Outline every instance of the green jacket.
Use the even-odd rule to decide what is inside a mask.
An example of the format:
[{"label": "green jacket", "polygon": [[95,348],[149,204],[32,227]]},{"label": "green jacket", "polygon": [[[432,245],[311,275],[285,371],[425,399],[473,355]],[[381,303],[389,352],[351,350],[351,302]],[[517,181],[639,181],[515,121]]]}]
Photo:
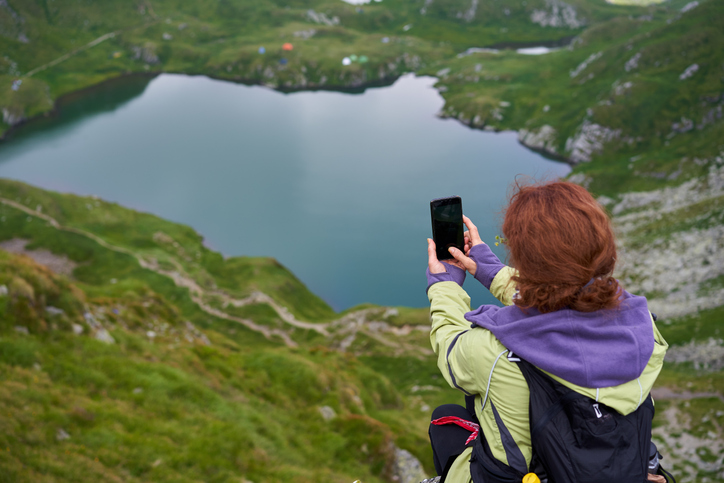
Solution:
[{"label": "green jacket", "polygon": [[[483,435],[487,440],[494,456],[507,465],[509,458],[522,456],[529,466],[532,453],[528,416],[529,396],[528,386],[516,363],[508,361],[505,356],[508,350],[489,330],[478,327],[472,330],[464,315],[470,311],[470,297],[456,282],[437,282],[428,288],[428,296],[431,306],[431,345],[438,358],[438,367],[449,384],[475,396],[476,415],[480,422]],[[652,318],[652,328],[655,341],[653,353],[640,378],[617,386],[596,389],[578,386],[550,374],[556,380],[576,391],[601,402],[623,414],[628,414],[636,410],[651,389],[662,367],[667,344],[659,332]],[[511,305],[514,288],[509,282],[515,270],[505,266],[495,277],[490,287],[491,293],[505,305]],[[445,480],[450,483],[471,483],[469,462],[472,449],[468,448],[456,459]],[[497,409],[498,421],[490,403],[482,405],[486,395]]]}]

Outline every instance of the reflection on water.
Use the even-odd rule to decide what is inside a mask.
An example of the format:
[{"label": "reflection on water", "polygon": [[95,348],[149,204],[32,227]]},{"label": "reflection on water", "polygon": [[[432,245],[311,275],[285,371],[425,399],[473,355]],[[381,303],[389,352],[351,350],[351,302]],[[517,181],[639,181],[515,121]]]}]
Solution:
[{"label": "reflection on water", "polygon": [[[23,130],[0,148],[0,176],[15,178],[50,189],[95,195],[190,225],[204,235],[211,246],[227,255],[273,256],[292,270],[303,282],[338,310],[366,302],[388,305],[425,306],[426,237],[430,236],[429,200],[445,196],[461,195],[465,213],[478,223],[484,241],[499,235],[499,212],[505,200],[507,188],[519,173],[539,177],[565,175],[570,167],[547,159],[518,145],[514,132],[496,134],[472,130],[454,121],[436,118],[444,101],[432,87],[435,79],[404,76],[391,87],[367,90],[362,96],[328,92],[279,93],[262,87],[250,87],[199,77],[161,75],[146,85],[140,82],[118,92],[94,92],[63,108],[60,121]],[[476,304],[491,300],[473,279],[466,282]]]},{"label": "reflection on water", "polygon": [[53,131],[64,131],[72,125],[95,115],[112,112],[143,93],[154,76],[133,75],[117,78],[82,91],[65,96],[58,101],[55,114],[48,117],[41,117],[34,119],[19,129],[10,132],[8,139],[20,139],[33,136],[40,131],[46,134]]}]

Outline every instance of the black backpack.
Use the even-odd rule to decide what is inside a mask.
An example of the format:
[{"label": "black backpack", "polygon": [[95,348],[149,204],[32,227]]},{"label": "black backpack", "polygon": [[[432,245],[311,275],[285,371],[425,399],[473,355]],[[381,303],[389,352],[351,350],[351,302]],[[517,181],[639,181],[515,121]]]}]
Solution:
[{"label": "black backpack", "polygon": [[[526,361],[515,357],[511,351],[507,359],[517,362],[530,388],[530,406],[529,410],[533,455],[530,471],[537,474],[543,482],[554,483],[643,483],[647,481],[648,467],[653,446],[654,456],[660,456],[651,442],[651,425],[654,414],[654,407],[650,395],[643,400],[637,410],[625,416],[603,404],[574,391],[559,383]],[[474,483],[520,483],[525,474],[499,461],[493,456],[488,444],[481,432],[474,442],[471,463],[471,471]]]}]

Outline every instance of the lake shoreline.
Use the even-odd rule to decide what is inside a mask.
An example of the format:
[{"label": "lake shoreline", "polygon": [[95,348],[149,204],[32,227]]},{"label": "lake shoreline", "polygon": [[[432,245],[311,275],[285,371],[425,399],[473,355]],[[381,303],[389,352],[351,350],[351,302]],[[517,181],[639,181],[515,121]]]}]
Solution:
[{"label": "lake shoreline", "polygon": [[100,82],[63,94],[55,100],[51,109],[42,113],[23,119],[12,125],[4,132],[0,134],[0,144],[10,138],[20,129],[29,124],[45,119],[49,119],[58,115],[63,106],[73,102],[82,97],[108,87],[112,84],[122,82],[130,78],[146,78],[150,81],[162,74],[184,75],[189,77],[198,76],[203,76],[211,79],[249,86],[262,86],[286,94],[298,92],[337,92],[351,94],[362,94],[366,89],[388,87],[398,80],[400,76],[405,74],[384,77],[384,78],[358,84],[346,85],[326,85],[312,84],[304,86],[277,86],[254,80],[239,78],[231,78],[203,73],[158,71],[154,72],[127,72],[105,79]]},{"label": "lake shoreline", "polygon": [[[0,134],[0,145],[28,126],[44,120],[51,120],[59,115],[62,108],[84,97],[130,79],[148,79],[148,82],[162,74],[181,75],[189,77],[201,76],[216,80],[249,86],[256,86],[265,87],[284,94],[288,94],[300,92],[336,92],[350,94],[362,94],[368,89],[382,88],[391,86],[403,75],[410,73],[419,76],[414,71],[353,85],[324,85],[314,84],[303,86],[277,86],[254,80],[246,79],[234,79],[202,73],[176,72],[156,71],[158,72],[125,72],[92,85],[69,92],[58,97],[55,101],[51,110],[22,120],[8,128],[4,133]],[[541,155],[550,160],[565,163],[573,167],[578,164],[573,160],[542,147],[528,144],[519,139],[519,143],[528,149]],[[503,130],[474,124],[472,120],[467,122],[452,116],[438,116],[442,118],[454,119],[473,130],[500,132]],[[549,43],[559,43],[565,41],[561,40]],[[520,130],[515,129],[516,134]]]},{"label": "lake shoreline", "polygon": [[[171,74],[115,84],[111,82],[60,101],[55,119],[34,123],[12,137],[1,151],[1,176],[60,192],[92,195],[193,227],[218,251],[227,255],[274,257],[300,277],[308,287],[338,310],[366,302],[421,307],[427,301],[415,287],[420,277],[415,253],[402,253],[396,280],[354,276],[344,287],[334,282],[384,257],[384,243],[413,231],[423,238],[429,233],[429,216],[423,214],[430,199],[453,191],[467,199],[470,213],[491,238],[499,231],[490,215],[505,196],[503,187],[518,174],[566,176],[570,166],[550,161],[520,145],[513,130],[498,133],[467,129],[457,122],[445,122],[436,116],[444,100],[433,86],[437,78],[407,74],[387,89],[368,89],[364,95],[302,92],[288,96],[271,89],[218,81],[209,77]],[[494,169],[501,182],[438,179],[442,159],[450,171],[481,174],[499,159],[508,160]],[[279,224],[305,236],[293,244],[252,234],[273,232]],[[329,262],[322,267],[305,253],[318,253],[321,245]],[[397,222],[401,212],[409,221],[405,229]],[[254,204],[264,199],[264,211]],[[349,250],[359,255],[350,259]]]}]

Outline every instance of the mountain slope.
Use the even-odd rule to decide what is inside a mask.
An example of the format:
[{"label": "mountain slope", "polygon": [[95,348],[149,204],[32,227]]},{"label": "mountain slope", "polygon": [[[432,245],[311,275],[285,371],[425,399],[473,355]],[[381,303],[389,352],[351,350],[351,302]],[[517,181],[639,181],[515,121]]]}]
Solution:
[{"label": "mountain slope", "polygon": [[[4,481],[76,481],[101,479],[131,481],[224,481],[241,476],[253,481],[390,481],[409,450],[427,464],[431,460],[425,438],[428,413],[418,410],[454,396],[450,390],[429,381],[436,369],[422,331],[399,335],[393,329],[426,320],[425,312],[368,308],[355,313],[352,330],[343,316],[330,323],[302,322],[290,314],[304,314],[322,302],[297,303],[310,295],[294,277],[273,261],[252,261],[254,297],[239,307],[218,302],[253,289],[236,279],[218,276],[242,262],[215,261],[217,270],[208,272],[185,257],[192,246],[205,250],[207,259],[217,255],[200,246],[199,236],[185,227],[93,199],[45,192],[16,182],[0,182],[0,246],[17,254],[0,250],[0,369],[4,381],[0,392],[1,464]],[[379,353],[397,356],[396,364],[407,360],[414,374],[399,386],[355,357]],[[114,230],[120,219],[132,220],[137,230]],[[332,350],[344,339],[347,352]],[[411,386],[427,384],[422,393]]]}]

